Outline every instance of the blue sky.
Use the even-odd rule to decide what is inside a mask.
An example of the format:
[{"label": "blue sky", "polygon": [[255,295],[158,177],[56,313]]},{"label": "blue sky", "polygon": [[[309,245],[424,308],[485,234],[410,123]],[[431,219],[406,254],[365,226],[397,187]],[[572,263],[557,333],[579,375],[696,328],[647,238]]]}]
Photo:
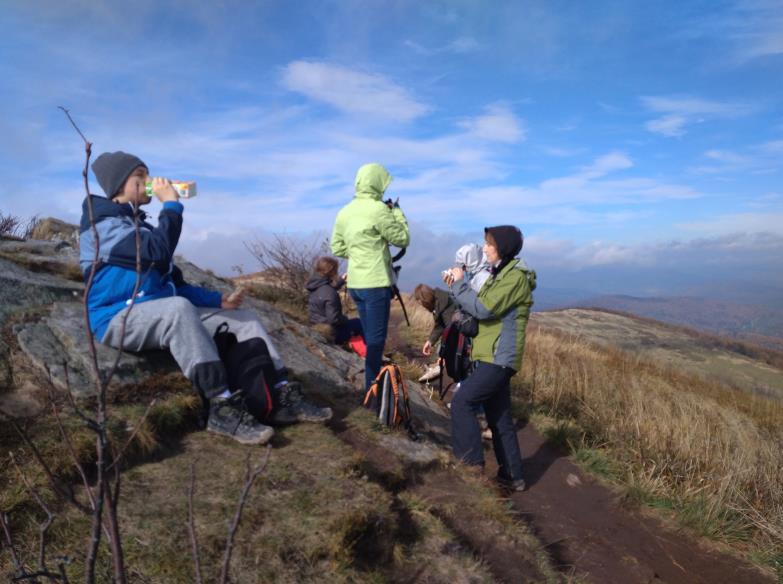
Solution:
[{"label": "blue sky", "polygon": [[395,177],[388,194],[398,197],[414,229],[403,282],[434,281],[459,244],[481,238],[483,225],[515,223],[526,233],[525,258],[538,269],[543,287],[641,294],[723,294],[736,298],[783,295],[783,6],[779,0],[664,2],[453,1],[215,2],[161,1],[116,2],[8,2],[0,18],[4,34],[0,42],[0,174],[0,211],[78,220],[82,198],[83,145],[56,106],[67,106],[98,152],[121,149],[140,155],[155,174],[198,181],[200,195],[186,204],[186,223],[179,250],[193,261],[227,274],[233,264],[256,269],[242,242],[280,232],[309,238],[329,231],[336,211],[352,197],[354,172],[363,162],[380,161]]}]

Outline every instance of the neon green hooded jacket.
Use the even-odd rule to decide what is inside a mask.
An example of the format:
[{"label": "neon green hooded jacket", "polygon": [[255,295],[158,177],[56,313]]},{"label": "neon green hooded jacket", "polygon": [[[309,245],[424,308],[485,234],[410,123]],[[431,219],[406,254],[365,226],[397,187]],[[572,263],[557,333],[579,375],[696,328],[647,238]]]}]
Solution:
[{"label": "neon green hooded jacket", "polygon": [[358,171],[355,180],[355,197],[351,202],[341,209],[336,218],[331,239],[331,250],[334,255],[348,259],[348,287],[353,288],[373,288],[390,286],[393,282],[391,271],[391,255],[387,246],[407,247],[409,243],[409,231],[407,221],[401,209],[397,207],[391,209],[381,200],[393,178],[384,167],[376,163],[364,164]]}]

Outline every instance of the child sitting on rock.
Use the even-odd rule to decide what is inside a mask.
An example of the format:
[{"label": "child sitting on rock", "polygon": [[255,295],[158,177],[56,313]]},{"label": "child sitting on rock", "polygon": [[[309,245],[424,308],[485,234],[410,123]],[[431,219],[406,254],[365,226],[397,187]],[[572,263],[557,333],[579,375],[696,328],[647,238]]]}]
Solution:
[{"label": "child sitting on rock", "polygon": [[[139,208],[152,200],[146,189],[149,178],[147,165],[134,155],[119,151],[101,154],[91,167],[107,197],[92,195],[84,201],[80,229],[80,266],[89,288],[87,300],[89,327],[95,338],[110,346],[136,352],[151,349],[167,349],[200,394],[209,404],[207,430],[230,437],[242,443],[262,444],[271,439],[274,430],[252,417],[243,406],[241,392],[230,393],[225,369],[212,336],[224,321],[240,341],[260,337],[265,341],[278,375],[270,392],[273,409],[266,421],[273,423],[289,423],[297,421],[325,421],[331,418],[331,409],[317,407],[304,399],[299,383],[287,381],[285,366],[270,337],[253,311],[238,309],[242,301],[242,292],[226,294],[187,284],[173,260],[183,223],[183,206],[169,179],[156,177],[151,182],[152,193],[163,205],[156,227],[146,222],[147,215]],[[138,226],[138,254],[136,222]]]},{"label": "child sitting on rock", "polygon": [[316,325],[325,325],[328,329],[328,338],[338,345],[349,343],[352,349],[363,358],[367,355],[361,323],[358,318],[350,319],[342,312],[342,304],[338,292],[346,282],[346,275],[338,276],[338,262],[334,257],[322,256],[317,259],[314,266],[314,274],[308,281],[306,285],[309,295],[308,303],[310,323]]}]

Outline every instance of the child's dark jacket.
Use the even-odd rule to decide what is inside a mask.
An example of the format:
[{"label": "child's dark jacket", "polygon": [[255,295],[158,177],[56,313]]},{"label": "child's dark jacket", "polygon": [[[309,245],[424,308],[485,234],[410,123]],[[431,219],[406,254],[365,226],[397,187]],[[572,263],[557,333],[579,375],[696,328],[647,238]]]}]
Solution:
[{"label": "child's dark jacket", "polygon": [[345,281],[341,279],[336,283],[326,277],[319,275],[314,275],[309,280],[306,285],[309,295],[308,305],[309,309],[310,324],[319,324],[323,323],[337,326],[348,319],[343,313],[338,291],[342,286]]},{"label": "child's dark jacket", "polygon": [[[100,196],[90,195],[99,245],[97,245],[91,226],[87,200],[83,202],[83,211],[80,226],[80,265],[85,281],[89,281],[98,247],[97,267],[94,271],[88,302],[90,327],[97,339],[102,338],[112,318],[130,303],[137,280],[136,265],[137,258],[134,213],[131,204],[119,204]],[[172,261],[181,231],[183,206],[177,202],[165,202],[159,216],[157,228],[145,221],[146,214],[139,210],[140,252],[140,285],[135,302],[141,302],[178,295],[187,298],[196,306],[221,307],[221,293],[186,284],[180,271]]]},{"label": "child's dark jacket", "polygon": [[435,298],[434,308],[432,312],[434,319],[433,327],[428,340],[431,344],[435,344],[440,338],[444,330],[451,322],[457,306],[449,293],[439,288],[435,288],[433,291]]}]

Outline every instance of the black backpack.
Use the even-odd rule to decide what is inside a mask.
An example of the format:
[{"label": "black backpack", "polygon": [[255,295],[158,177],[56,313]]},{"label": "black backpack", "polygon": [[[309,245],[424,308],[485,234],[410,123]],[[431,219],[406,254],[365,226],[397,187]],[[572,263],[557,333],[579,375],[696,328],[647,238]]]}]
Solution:
[{"label": "black backpack", "polygon": [[226,371],[230,391],[241,391],[245,406],[252,415],[262,422],[273,410],[272,388],[279,380],[277,372],[264,339],[257,337],[238,342],[236,335],[229,331],[229,324],[224,322],[218,328],[213,338]]},{"label": "black backpack", "polygon": [[395,363],[384,365],[367,391],[363,402],[364,406],[373,411],[382,424],[391,428],[404,427],[413,441],[418,440],[418,436],[413,427],[408,391],[402,373]]},{"label": "black backpack", "polygon": [[[466,379],[472,370],[471,350],[472,346],[471,338],[460,331],[459,322],[452,322],[443,330],[439,355],[441,366],[439,380],[439,395],[442,400],[451,386]],[[443,377],[444,369],[453,382],[444,388],[443,383]]]}]

